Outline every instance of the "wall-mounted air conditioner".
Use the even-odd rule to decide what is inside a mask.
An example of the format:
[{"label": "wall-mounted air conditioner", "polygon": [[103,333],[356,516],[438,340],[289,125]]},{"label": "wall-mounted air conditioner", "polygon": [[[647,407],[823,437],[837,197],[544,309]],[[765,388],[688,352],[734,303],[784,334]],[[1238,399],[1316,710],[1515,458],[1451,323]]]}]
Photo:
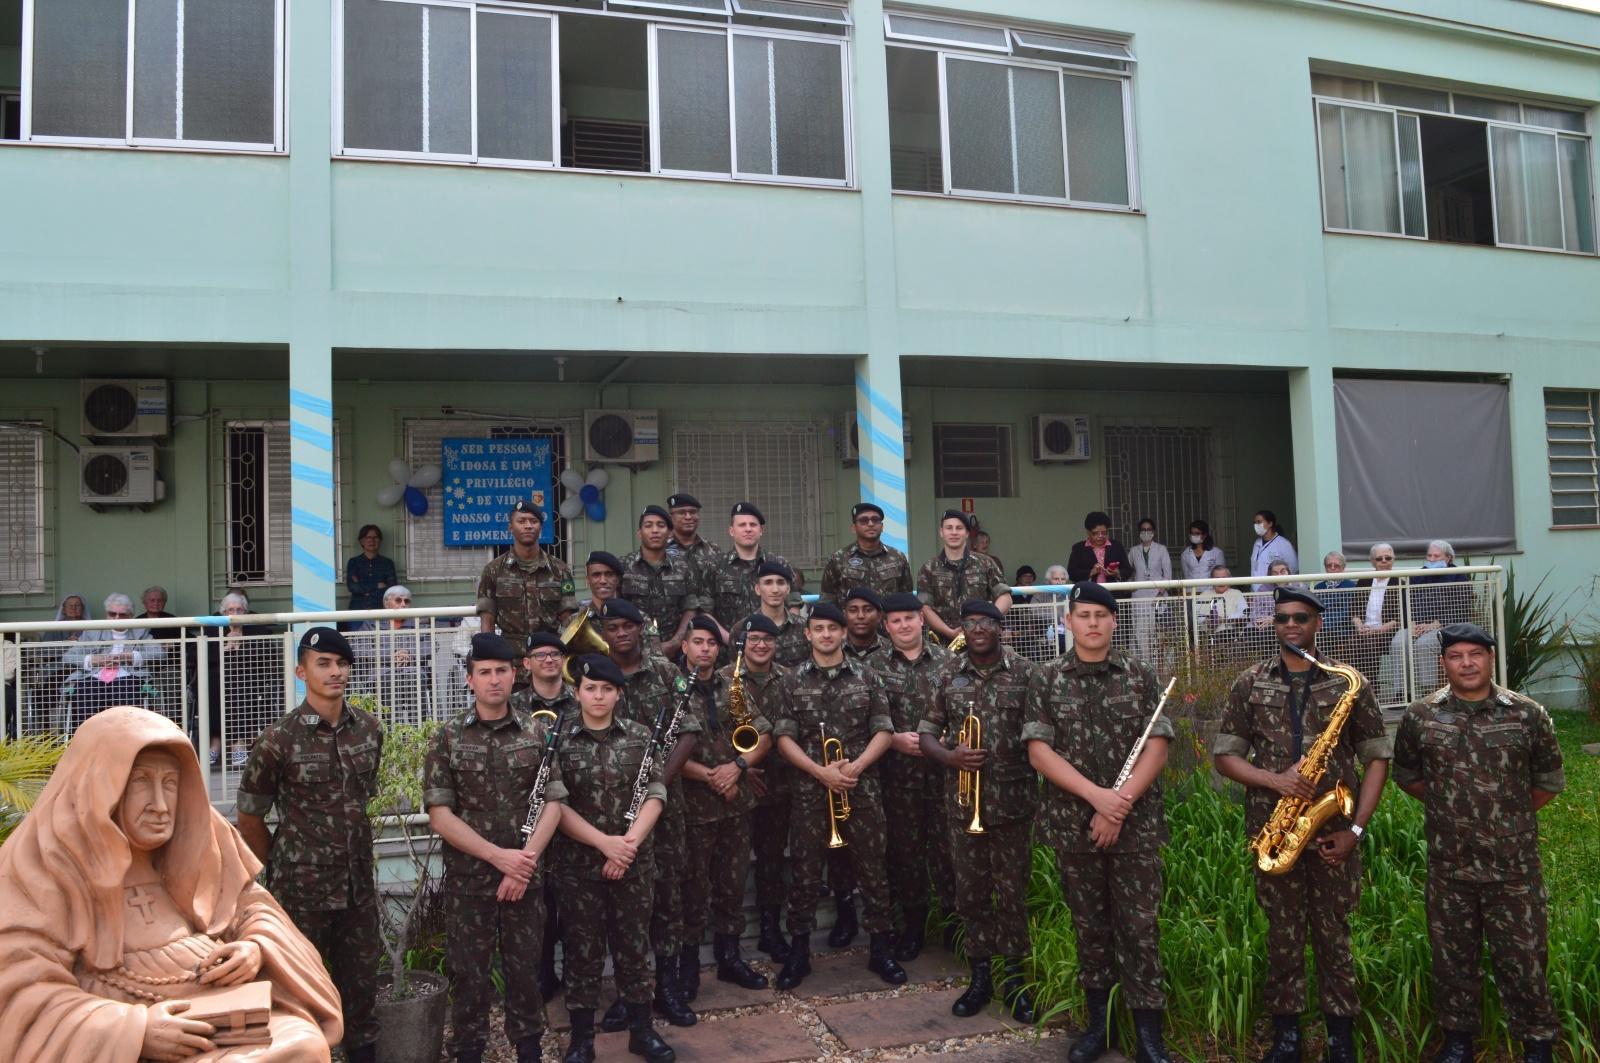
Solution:
[{"label": "wall-mounted air conditioner", "polygon": [[1043,414],[1032,416],[1032,460],[1035,464],[1085,462],[1092,458],[1092,441],[1089,417],[1084,415],[1054,414]]},{"label": "wall-mounted air conditioner", "polygon": [[150,446],[92,447],[83,447],[80,452],[80,501],[97,509],[109,506],[142,506],[156,503],[164,493],[156,472],[155,448]]},{"label": "wall-mounted air conditioner", "polygon": [[598,409],[584,411],[584,459],[589,463],[645,464],[659,460],[660,443],[659,412],[655,410]]},{"label": "wall-mounted air conditioner", "polygon": [[[859,462],[859,429],[856,411],[843,411],[838,418],[836,434],[841,461],[844,466],[856,466]],[[904,418],[902,424],[902,437],[905,461],[909,462],[911,458],[912,433],[909,418]]]},{"label": "wall-mounted air conditioner", "polygon": [[169,431],[169,386],[166,380],[117,380],[95,379],[81,381],[81,434],[97,441],[123,439],[165,437]]}]

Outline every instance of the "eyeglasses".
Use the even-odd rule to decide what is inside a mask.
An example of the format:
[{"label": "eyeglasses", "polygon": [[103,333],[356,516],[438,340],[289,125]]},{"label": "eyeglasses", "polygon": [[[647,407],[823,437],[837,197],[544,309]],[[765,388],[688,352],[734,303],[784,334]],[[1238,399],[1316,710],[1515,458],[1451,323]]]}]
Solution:
[{"label": "eyeglasses", "polygon": [[565,656],[558,651],[547,651],[530,654],[532,660],[544,663],[548,663],[562,660]]},{"label": "eyeglasses", "polygon": [[1391,563],[1395,561],[1395,557],[1392,555],[1388,555],[1384,556],[1377,556],[1372,559],[1375,563],[1380,562],[1384,562]]},{"label": "eyeglasses", "polygon": [[107,619],[132,619],[134,615],[130,612],[117,612],[107,611],[105,615]]},{"label": "eyeglasses", "polygon": [[1308,624],[1312,619],[1312,614],[1305,612],[1290,613],[1274,613],[1273,619],[1275,624],[1281,625],[1291,623],[1303,625]]},{"label": "eyeglasses", "polygon": [[863,515],[855,518],[855,523],[860,524],[883,524],[883,518],[876,515]]},{"label": "eyeglasses", "polygon": [[747,633],[744,640],[747,646],[754,645],[775,645],[776,639],[769,635],[763,634]]},{"label": "eyeglasses", "polygon": [[961,619],[961,628],[969,630],[991,629],[996,631],[1000,630],[1000,624],[990,617],[969,617]]},{"label": "eyeglasses", "polygon": [[402,604],[410,604],[413,600],[409,597],[391,597],[389,601]]}]

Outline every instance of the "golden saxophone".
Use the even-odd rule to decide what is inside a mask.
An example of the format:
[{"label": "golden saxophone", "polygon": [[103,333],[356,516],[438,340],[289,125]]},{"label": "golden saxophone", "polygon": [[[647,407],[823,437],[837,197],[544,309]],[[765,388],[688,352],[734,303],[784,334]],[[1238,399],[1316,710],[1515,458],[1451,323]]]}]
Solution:
[{"label": "golden saxophone", "polygon": [[[1284,796],[1280,798],[1268,821],[1249,846],[1257,855],[1257,865],[1264,873],[1277,875],[1288,873],[1326,822],[1337,814],[1348,818],[1354,814],[1354,796],[1342,781],[1331,790],[1315,800]],[[1313,662],[1316,666],[1345,680],[1347,687],[1332,710],[1326,726],[1305,755],[1298,770],[1300,775],[1314,785],[1319,783],[1326,773],[1329,761],[1365,680],[1354,667],[1325,663],[1298,647],[1284,642],[1285,648]]]},{"label": "golden saxophone", "polygon": [[739,754],[747,754],[754,750],[759,742],[760,736],[753,724],[753,716],[749,709],[744,686],[741,650],[737,655],[728,691],[728,705],[729,715],[734,725],[731,735],[732,745]]}]

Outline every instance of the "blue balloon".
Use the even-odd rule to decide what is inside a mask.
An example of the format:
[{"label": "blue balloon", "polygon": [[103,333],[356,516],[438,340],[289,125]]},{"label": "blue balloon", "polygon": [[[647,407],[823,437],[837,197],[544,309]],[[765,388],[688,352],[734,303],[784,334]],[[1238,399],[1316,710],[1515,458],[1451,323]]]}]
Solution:
[{"label": "blue balloon", "polygon": [[605,520],[606,514],[606,509],[603,501],[597,500],[587,504],[585,511],[588,519],[594,522],[601,522]]},{"label": "blue balloon", "polygon": [[591,484],[586,484],[579,490],[579,497],[586,506],[590,506],[599,501],[600,495],[599,488]]},{"label": "blue balloon", "polygon": [[412,516],[420,517],[428,511],[428,502],[424,493],[416,487],[407,486],[404,493],[403,498],[407,510]]}]

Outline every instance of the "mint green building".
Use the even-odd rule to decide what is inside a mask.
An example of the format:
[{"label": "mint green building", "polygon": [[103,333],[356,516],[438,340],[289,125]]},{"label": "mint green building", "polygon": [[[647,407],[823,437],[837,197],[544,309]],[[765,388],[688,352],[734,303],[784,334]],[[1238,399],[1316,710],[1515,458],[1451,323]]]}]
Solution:
[{"label": "mint green building", "polygon": [[[561,550],[630,549],[637,509],[681,487],[706,502],[704,532],[722,542],[730,502],[755,500],[770,517],[768,544],[813,572],[848,535],[849,505],[869,497],[889,511],[888,536],[919,561],[934,551],[937,513],[970,499],[1008,570],[1063,561],[1088,509],[1108,509],[1123,539],[1146,514],[1176,550],[1192,517],[1207,517],[1238,572],[1248,565],[1252,512],[1273,509],[1311,571],[1327,551],[1392,538],[1406,555],[1440,535],[1477,560],[1503,556],[1588,600],[1600,527],[1593,421],[1600,384],[1600,276],[1593,209],[1600,17],[1525,0],[1149,0],[990,0],[897,7],[879,0],[429,0],[0,0],[0,184],[6,203],[0,271],[0,618],[50,618],[61,595],[168,586],[177,614],[206,612],[227,587],[246,587],[256,609],[337,607],[357,527],[375,522],[419,604],[461,604],[489,550],[444,547],[439,489],[421,518],[377,503],[392,461],[438,463],[441,438],[539,435],[579,471],[606,464],[605,519],[562,522]],[[636,449],[613,450],[605,427],[628,424]]]}]

